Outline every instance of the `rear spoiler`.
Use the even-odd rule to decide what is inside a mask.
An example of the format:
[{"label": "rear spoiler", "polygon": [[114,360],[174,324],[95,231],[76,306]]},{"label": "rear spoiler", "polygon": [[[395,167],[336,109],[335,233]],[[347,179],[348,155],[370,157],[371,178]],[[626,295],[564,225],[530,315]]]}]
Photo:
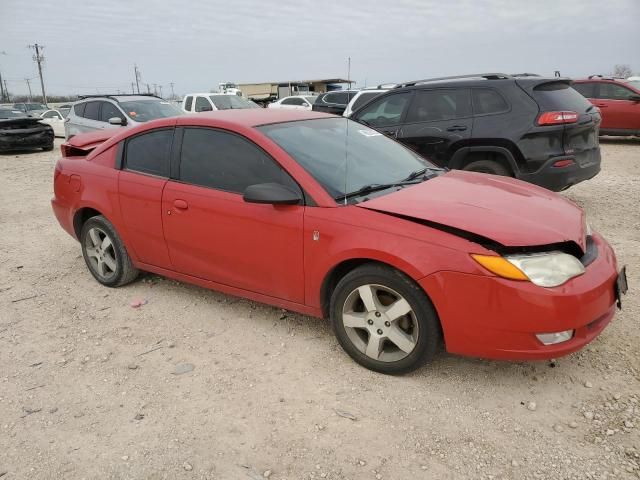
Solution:
[{"label": "rear spoiler", "polygon": [[564,83],[570,86],[573,82],[573,80],[569,78],[565,77],[548,77],[526,76],[516,76],[515,79],[517,84],[527,92],[531,92],[535,89],[544,85],[549,84],[553,84]]},{"label": "rear spoiler", "polygon": [[100,145],[121,131],[118,127],[112,129],[98,130],[98,131],[81,134],[72,137],[61,145],[61,152],[63,157],[69,157],[76,156],[85,157]]}]

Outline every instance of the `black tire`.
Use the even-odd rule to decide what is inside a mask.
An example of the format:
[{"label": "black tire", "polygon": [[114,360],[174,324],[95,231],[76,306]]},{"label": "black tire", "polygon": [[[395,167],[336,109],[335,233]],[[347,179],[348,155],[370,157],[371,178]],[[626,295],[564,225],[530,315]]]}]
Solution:
[{"label": "black tire", "polygon": [[[83,256],[88,269],[97,281],[103,285],[110,287],[117,287],[125,285],[135,280],[139,273],[138,269],[134,267],[123,243],[117,232],[111,223],[104,216],[100,215],[89,218],[83,225],[81,230],[80,239]],[[95,258],[95,251],[90,252],[93,241],[90,235],[93,229],[95,234],[99,234],[103,240],[102,234],[109,237],[111,245],[105,249],[101,255],[104,259],[108,254],[112,264],[115,259],[115,269],[109,269],[108,274],[101,274],[97,260],[91,260]]]},{"label": "black tire", "polygon": [[[341,279],[332,293],[330,307],[330,315],[332,327],[339,343],[346,352],[350,356],[358,363],[371,370],[386,374],[403,374],[414,370],[431,360],[438,350],[442,341],[442,335],[440,323],[434,307],[424,291],[406,275],[390,267],[375,263],[368,263],[353,270]],[[363,353],[352,341],[343,323],[343,308],[346,308],[346,302],[359,286],[376,285],[391,289],[402,296],[408,303],[412,310],[411,321],[417,323],[418,333],[413,350],[406,357],[393,361],[383,361],[377,360]],[[359,330],[364,338],[365,330]]]},{"label": "black tire", "polygon": [[464,170],[503,176],[512,176],[508,169],[500,163],[492,160],[477,160],[479,161],[474,161],[465,166],[463,169]]}]

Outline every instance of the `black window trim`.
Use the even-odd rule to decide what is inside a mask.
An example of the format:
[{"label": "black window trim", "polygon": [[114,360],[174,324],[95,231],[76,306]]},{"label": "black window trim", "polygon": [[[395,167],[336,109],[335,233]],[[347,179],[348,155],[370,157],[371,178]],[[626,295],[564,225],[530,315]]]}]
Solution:
[{"label": "black window trim", "polygon": [[[92,100],[85,102],[85,108],[83,109],[83,113],[82,118],[84,118],[88,120],[95,121],[103,123],[107,123],[101,120],[102,106],[103,100]],[[87,118],[85,115],[86,113],[86,107],[91,103],[97,103],[98,105],[98,110],[97,115],[98,119]]]},{"label": "black window trim", "polygon": [[[576,82],[571,85],[571,87],[575,89],[575,85],[587,85],[587,86],[591,85],[593,88],[593,97],[586,97],[584,98],[591,99],[598,99],[599,91],[599,86],[600,82],[589,81],[585,81],[583,82]],[[583,94],[577,90],[576,89],[577,92]]]},{"label": "black window trim", "polygon": [[257,148],[262,152],[278,166],[281,170],[285,172],[298,187],[300,191],[302,199],[300,206],[316,206],[316,203],[287,169],[262,147],[252,140],[237,132],[230,130],[218,127],[198,125],[181,125],[175,129],[172,147],[170,170],[170,181],[186,185],[233,194],[242,197],[243,193],[236,192],[199,184],[194,184],[189,182],[183,181],[179,178],[182,149],[184,136],[184,132],[188,129],[195,129],[212,130],[234,135],[248,142]]},{"label": "black window trim", "polygon": [[[160,179],[170,179],[172,157],[176,142],[176,127],[160,127],[147,130],[126,138],[124,141],[120,142],[120,145],[116,155],[116,168],[125,171],[137,174]],[[159,175],[127,168],[127,158],[128,144],[131,140],[144,135],[158,132],[168,130],[173,132],[171,147],[169,154],[169,164],[167,170],[166,175]]]},{"label": "black window trim", "polygon": [[[512,110],[512,105],[502,93],[498,90],[489,86],[476,86],[470,88],[471,92],[470,93],[471,97],[472,115],[474,117],[482,117],[507,113],[510,113]],[[473,90],[490,90],[498,94],[503,100],[507,106],[507,109],[495,112],[483,113],[475,113],[475,106],[473,94]]]}]

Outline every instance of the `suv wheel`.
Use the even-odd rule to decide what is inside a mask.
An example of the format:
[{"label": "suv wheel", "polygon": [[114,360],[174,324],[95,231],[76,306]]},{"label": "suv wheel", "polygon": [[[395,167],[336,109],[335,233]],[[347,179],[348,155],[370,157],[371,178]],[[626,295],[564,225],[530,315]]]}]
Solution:
[{"label": "suv wheel", "polygon": [[368,369],[387,374],[399,374],[414,370],[432,358],[438,349],[441,337],[440,324],[434,308],[424,292],[410,278],[396,270],[379,264],[366,264],[355,269],[343,277],[332,294],[330,311],[333,330],[341,346],[354,360]]},{"label": "suv wheel", "polygon": [[118,287],[131,282],[138,276],[139,271],[134,267],[123,243],[112,224],[104,216],[95,216],[85,222],[81,231],[80,239],[84,260],[90,272],[99,283],[109,287]]},{"label": "suv wheel", "polygon": [[512,176],[509,171],[505,166],[498,162],[491,160],[477,160],[479,161],[474,161],[465,166],[463,170],[496,175],[505,176]]}]

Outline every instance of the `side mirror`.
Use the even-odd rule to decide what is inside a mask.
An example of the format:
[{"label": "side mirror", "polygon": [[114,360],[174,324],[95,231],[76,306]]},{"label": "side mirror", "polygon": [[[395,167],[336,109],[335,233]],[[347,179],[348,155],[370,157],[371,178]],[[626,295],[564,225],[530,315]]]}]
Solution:
[{"label": "side mirror", "polygon": [[301,203],[301,194],[286,186],[276,183],[264,183],[248,186],[244,192],[243,198],[245,202],[278,205],[295,205]]},{"label": "side mirror", "polygon": [[119,117],[110,117],[108,121],[110,125],[122,126],[126,125],[126,120],[123,121],[123,119]]},{"label": "side mirror", "polygon": [[638,102],[640,102],[640,95],[634,94],[632,95],[631,95],[627,98],[631,101]]}]

